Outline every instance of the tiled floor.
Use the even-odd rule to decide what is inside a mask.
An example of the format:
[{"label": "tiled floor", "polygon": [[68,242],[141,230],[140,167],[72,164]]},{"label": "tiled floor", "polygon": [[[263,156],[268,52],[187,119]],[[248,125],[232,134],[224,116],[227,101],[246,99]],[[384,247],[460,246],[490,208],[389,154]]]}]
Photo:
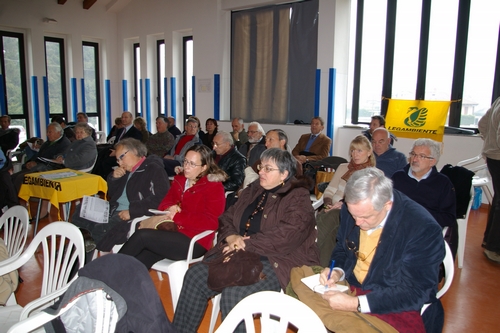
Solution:
[{"label": "tiled floor", "polygon": [[[500,329],[500,317],[497,312],[500,305],[500,289],[497,284],[500,273],[500,264],[492,263],[483,255],[483,251],[480,245],[486,222],[487,212],[487,206],[483,205],[479,210],[471,212],[468,227],[464,267],[460,269],[456,268],[455,275],[450,290],[443,296],[442,300],[445,311],[445,322],[444,333],[465,332],[494,332]],[[19,271],[24,280],[16,293],[19,304],[23,305],[39,295],[41,257],[36,256]],[[158,281],[156,272],[150,272],[151,276],[159,293],[169,318],[173,318],[173,311],[171,303],[168,277],[164,275],[164,281]],[[208,332],[209,316],[211,309],[209,304],[204,320],[200,327],[199,332]],[[57,221],[57,213],[53,208],[50,216],[41,222],[40,228],[52,221]]]}]

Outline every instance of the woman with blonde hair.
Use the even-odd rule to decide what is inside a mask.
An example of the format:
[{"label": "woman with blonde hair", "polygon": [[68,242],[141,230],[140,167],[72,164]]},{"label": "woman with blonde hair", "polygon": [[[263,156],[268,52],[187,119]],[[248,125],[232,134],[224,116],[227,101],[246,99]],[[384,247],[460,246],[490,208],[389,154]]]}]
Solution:
[{"label": "woman with blonde hair", "polygon": [[320,250],[320,262],[322,266],[329,266],[330,258],[332,251],[336,244],[336,235],[340,220],[340,210],[343,204],[344,192],[347,181],[355,171],[364,169],[368,167],[375,167],[376,163],[371,143],[364,135],[358,135],[350,143],[349,151],[351,158],[350,162],[341,164],[337,168],[333,177],[323,195],[324,209],[318,213],[316,220],[318,231],[318,246]]}]

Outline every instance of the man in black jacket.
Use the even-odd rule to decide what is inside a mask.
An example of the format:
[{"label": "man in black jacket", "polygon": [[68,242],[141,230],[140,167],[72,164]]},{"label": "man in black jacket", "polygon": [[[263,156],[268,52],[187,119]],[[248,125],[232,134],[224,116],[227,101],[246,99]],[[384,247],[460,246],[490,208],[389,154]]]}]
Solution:
[{"label": "man in black jacket", "polygon": [[240,187],[243,182],[244,176],[244,171],[246,164],[246,158],[234,147],[232,135],[229,132],[219,131],[213,140],[213,148],[216,154],[215,161],[221,169],[227,173],[229,177],[223,184],[225,191],[235,191]]}]

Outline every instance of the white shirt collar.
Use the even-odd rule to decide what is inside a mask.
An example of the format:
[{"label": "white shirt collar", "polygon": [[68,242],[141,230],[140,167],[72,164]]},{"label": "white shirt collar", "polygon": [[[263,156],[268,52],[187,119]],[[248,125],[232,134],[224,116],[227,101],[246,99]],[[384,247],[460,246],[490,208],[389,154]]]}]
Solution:
[{"label": "white shirt collar", "polygon": [[414,179],[419,182],[420,181],[425,179],[429,177],[429,176],[432,171],[432,166],[431,168],[428,172],[421,177],[421,179],[418,179],[413,175],[411,167],[411,164],[408,171],[408,175],[409,177]]}]

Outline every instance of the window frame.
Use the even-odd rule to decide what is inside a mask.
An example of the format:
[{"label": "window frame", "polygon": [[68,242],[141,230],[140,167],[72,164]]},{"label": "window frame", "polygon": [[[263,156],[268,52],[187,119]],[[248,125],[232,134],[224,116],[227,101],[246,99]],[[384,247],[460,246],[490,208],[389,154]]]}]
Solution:
[{"label": "window frame", "polygon": [[[95,90],[96,88],[96,112],[87,112],[87,107],[84,111],[88,117],[97,117],[98,121],[99,129],[103,129],[102,117],[101,98],[100,70],[99,44],[100,43],[87,41],[82,41],[82,67],[85,72],[83,61],[83,47],[85,46],[94,48],[95,70],[96,75],[95,79],[96,85]],[[85,100],[85,96],[82,96],[82,99]],[[84,105],[87,105],[86,101]]]},{"label": "window frame", "polygon": [[[469,18],[471,4],[471,0],[459,0],[453,74],[450,99],[455,102],[450,105],[448,126],[455,127],[460,127],[463,91],[464,87]],[[361,72],[362,42],[363,38],[362,34],[364,13],[364,6],[365,0],[357,0],[355,31],[354,69],[352,78],[353,82],[351,117],[351,124],[367,124],[359,121],[360,88]],[[384,65],[382,83],[382,97],[392,98],[392,83],[394,59],[394,46],[397,0],[387,0],[387,11]],[[427,63],[427,58],[430,28],[431,0],[422,0],[420,41],[419,46],[418,67],[415,100],[425,100],[425,90]],[[500,94],[500,28],[499,30],[495,69],[491,101],[492,103]],[[381,115],[387,115],[388,100],[381,98]]]},{"label": "window frame", "polygon": [[9,31],[0,30],[0,50],[3,50],[3,37],[18,38],[20,65],[21,87],[21,94],[23,114],[10,114],[7,101],[7,90],[5,74],[5,65],[4,52],[1,52],[0,57],[0,62],[4,91],[0,92],[5,96],[5,115],[9,115],[12,120],[20,119],[24,119],[26,125],[25,130],[27,135],[29,136],[30,130],[29,112],[28,97],[28,84],[26,66],[26,59],[24,35],[25,34]]},{"label": "window frame", "polygon": [[[65,46],[65,42],[64,38],[54,37],[48,36],[44,36],[45,74],[48,80],[47,55],[46,43],[48,42],[59,43],[59,55],[61,71],[61,82],[62,114],[54,113],[50,112],[50,100],[48,104],[49,108],[48,113],[50,118],[46,120],[49,122],[52,117],[58,115],[63,116],[67,121],[68,117],[68,109],[67,86],[66,67]],[[50,89],[49,85],[47,88]],[[49,97],[50,99],[50,92]]]}]

